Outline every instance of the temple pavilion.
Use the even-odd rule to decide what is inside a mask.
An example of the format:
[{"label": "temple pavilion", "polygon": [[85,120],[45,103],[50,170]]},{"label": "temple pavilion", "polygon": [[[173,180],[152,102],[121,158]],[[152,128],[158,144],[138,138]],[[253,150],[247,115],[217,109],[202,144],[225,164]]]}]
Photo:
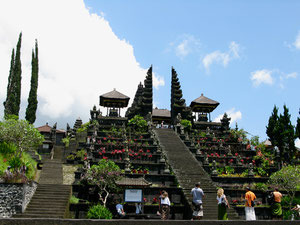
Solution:
[{"label": "temple pavilion", "polygon": [[127,96],[119,92],[115,89],[112,91],[107,93],[100,96],[100,106],[106,107],[107,109],[107,116],[112,117],[120,117],[120,112],[121,108],[127,107],[128,103],[130,98]]},{"label": "temple pavilion", "polygon": [[201,122],[211,122],[211,118],[210,114],[220,103],[204,96],[202,92],[201,96],[191,102],[190,107],[195,114],[196,121]]}]

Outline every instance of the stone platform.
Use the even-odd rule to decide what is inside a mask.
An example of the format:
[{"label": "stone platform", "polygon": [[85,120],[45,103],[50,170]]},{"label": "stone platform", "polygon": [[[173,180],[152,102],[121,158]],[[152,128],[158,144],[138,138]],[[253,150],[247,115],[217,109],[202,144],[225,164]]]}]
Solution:
[{"label": "stone platform", "polygon": [[209,225],[239,225],[243,222],[243,225],[284,225],[299,225],[300,221],[274,221],[270,220],[262,221],[264,220],[258,221],[216,221],[206,221],[204,220],[196,222],[197,221],[183,220],[169,220],[165,221],[157,220],[77,220],[55,219],[0,219],[0,225],[40,225],[38,224],[46,225],[83,225],[87,224],[92,225],[147,225],[190,225],[194,224]]}]

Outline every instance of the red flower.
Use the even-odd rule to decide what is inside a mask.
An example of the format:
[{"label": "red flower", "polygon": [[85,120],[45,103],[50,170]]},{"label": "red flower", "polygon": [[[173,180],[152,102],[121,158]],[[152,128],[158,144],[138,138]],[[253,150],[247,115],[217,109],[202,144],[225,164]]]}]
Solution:
[{"label": "red flower", "polygon": [[239,161],[244,162],[244,160],[242,159]]},{"label": "red flower", "polygon": [[148,155],[149,158],[153,158],[152,157],[151,153],[150,155]]},{"label": "red flower", "polygon": [[238,156],[238,153],[235,153],[235,156]]},{"label": "red flower", "polygon": [[103,139],[103,140],[107,140],[105,136]]},{"label": "red flower", "polygon": [[84,160],[87,160],[87,157],[85,157]]},{"label": "red flower", "polygon": [[108,158],[109,157],[104,157],[103,155],[103,159],[107,160]]},{"label": "red flower", "polygon": [[122,152],[125,152],[125,149],[122,149]]},{"label": "red flower", "polygon": [[150,153],[150,150],[148,148],[146,152],[149,153]]},{"label": "red flower", "polygon": [[102,152],[99,152],[99,155],[102,155]]},{"label": "red flower", "polygon": [[139,153],[143,153],[143,150],[141,149],[140,148]]}]

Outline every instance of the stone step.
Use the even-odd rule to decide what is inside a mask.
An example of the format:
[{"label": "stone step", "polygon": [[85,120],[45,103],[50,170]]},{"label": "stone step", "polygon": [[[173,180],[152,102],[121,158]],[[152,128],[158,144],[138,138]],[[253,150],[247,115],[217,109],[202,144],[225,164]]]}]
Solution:
[{"label": "stone step", "polygon": [[[195,183],[200,182],[205,195],[203,206],[204,208],[204,219],[215,220],[217,219],[217,207],[216,194],[217,190],[210,177],[204,170],[201,165],[198,161],[174,131],[170,129],[154,129],[154,132],[158,138],[159,142],[163,148],[163,150],[167,157],[168,161],[171,166],[180,185],[183,189],[183,193],[186,199],[189,203],[192,209],[192,204],[191,189],[195,187]],[[238,219],[237,214],[233,211],[232,218]],[[232,212],[230,209],[229,213]]]},{"label": "stone step", "polygon": [[29,209],[25,211],[25,213],[30,214],[58,214],[56,215],[64,214],[65,210],[66,212],[66,207],[59,207],[57,208],[47,208],[33,209]]},{"label": "stone step", "polygon": [[18,214],[14,215],[14,218],[56,218],[63,219],[64,217],[64,215],[55,215],[47,214],[49,215],[41,214],[27,214],[23,213],[25,214]]}]

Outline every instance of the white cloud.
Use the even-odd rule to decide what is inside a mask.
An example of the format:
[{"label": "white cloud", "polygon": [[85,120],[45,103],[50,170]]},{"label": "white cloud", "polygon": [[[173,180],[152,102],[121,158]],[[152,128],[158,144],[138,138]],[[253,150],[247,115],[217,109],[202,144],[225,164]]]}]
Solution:
[{"label": "white cloud", "polygon": [[168,49],[167,52],[172,51],[174,48],[175,54],[175,55],[181,59],[182,60],[190,54],[199,50],[200,46],[201,45],[199,40],[192,35],[190,34],[185,34],[181,36],[176,40],[176,41],[169,44],[169,47],[172,49]]},{"label": "white cloud", "polygon": [[293,43],[296,49],[300,50],[300,31],[299,31],[297,36],[295,42]]},{"label": "white cloud", "polygon": [[225,68],[231,60],[238,58],[240,58],[239,51],[240,53],[240,47],[235,41],[231,42],[229,46],[229,50],[227,52],[215,51],[204,56],[202,62],[207,72],[209,72],[210,68],[210,66],[214,63],[223,65]]},{"label": "white cloud", "polygon": [[261,84],[265,84],[272,85],[274,82],[274,78],[273,80],[272,74],[273,72],[269,70],[263,69],[265,70],[258,70],[254,72],[251,73],[251,77],[250,78],[252,81],[254,86],[259,86]]},{"label": "white cloud", "polygon": [[156,90],[157,88],[158,90],[159,86],[164,86],[165,84],[164,78],[160,76],[155,74],[154,72],[153,74],[153,86]]},{"label": "white cloud", "polygon": [[[229,115],[227,116],[231,118],[230,123],[232,124],[237,121],[242,119],[242,113],[239,111],[235,111],[235,108],[232,108],[228,110],[227,109],[226,114]],[[220,122],[220,121],[223,117],[224,114],[220,114],[220,115],[216,117],[213,121],[214,122]]]},{"label": "white cloud", "polygon": [[[89,116],[89,110],[94,104],[98,105],[99,95],[109,92],[115,88],[133,99],[137,84],[145,79],[147,69],[142,68],[136,60],[133,47],[125,40],[120,40],[113,32],[108,22],[103,17],[103,12],[101,15],[91,14],[82,0],[49,0],[45,1],[31,0],[26,1],[18,0],[0,1],[0,59],[1,63],[0,72],[0,98],[1,106],[6,94],[7,79],[10,63],[11,50],[15,47],[19,32],[23,31],[22,50],[22,101],[26,108],[31,74],[31,51],[34,46],[34,41],[37,37],[39,44],[39,60],[40,72],[38,92],[39,103],[38,108],[38,118],[42,117],[54,121],[58,119],[70,117],[73,121],[79,116],[86,122]],[[164,84],[163,78],[154,77],[155,88]],[[3,107],[0,108],[0,112],[3,116]]]},{"label": "white cloud", "polygon": [[293,72],[289,74],[286,74],[285,77],[286,79],[293,78],[294,79],[298,77],[298,73],[297,72]]},{"label": "white cloud", "polygon": [[295,146],[298,148],[300,148],[300,139],[298,137],[295,142]]}]

